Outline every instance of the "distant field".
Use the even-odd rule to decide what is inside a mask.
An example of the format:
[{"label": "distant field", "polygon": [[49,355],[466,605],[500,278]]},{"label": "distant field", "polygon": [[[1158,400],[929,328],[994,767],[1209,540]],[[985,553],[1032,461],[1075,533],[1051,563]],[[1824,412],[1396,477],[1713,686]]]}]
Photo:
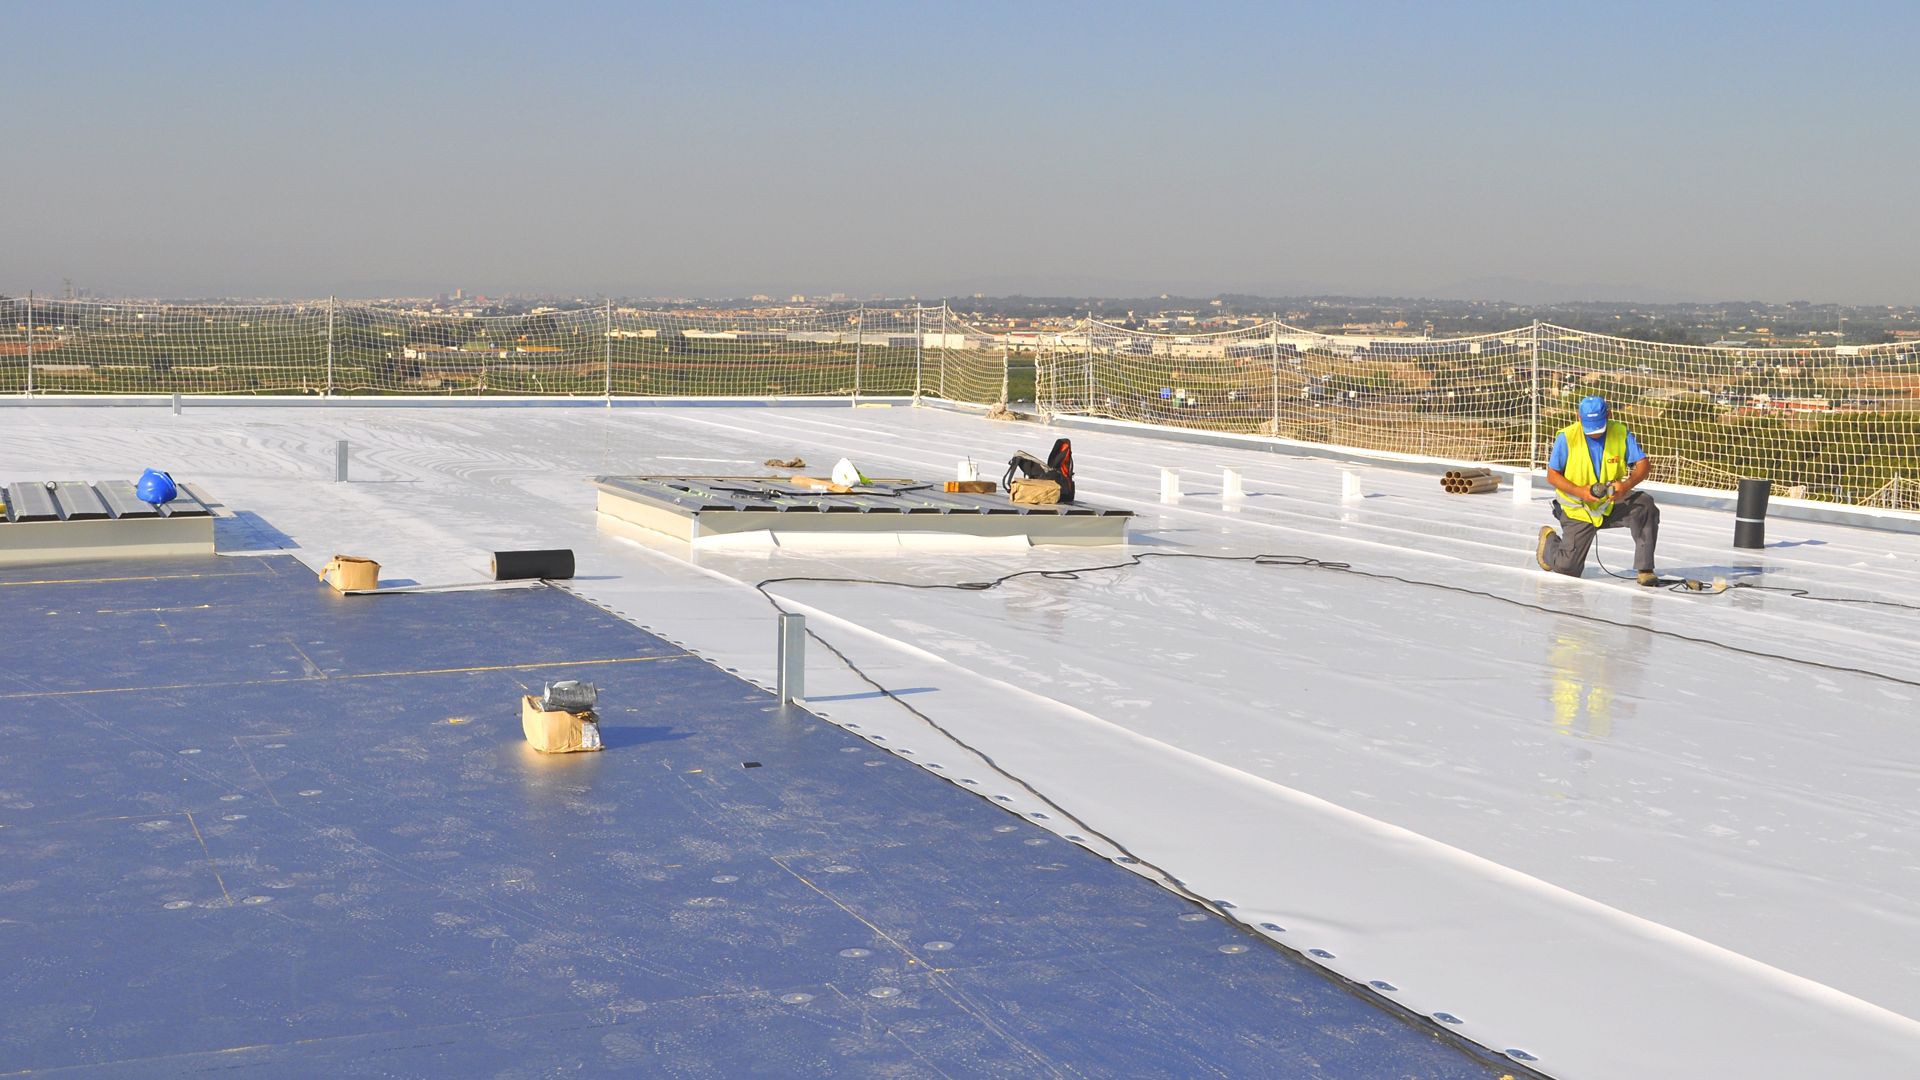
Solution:
[{"label": "distant field", "polygon": [[[32,346],[32,389],[39,393],[111,394],[600,395],[735,397],[929,394],[969,402],[1036,400],[1041,409],[1469,460],[1537,463],[1582,394],[1604,393],[1640,435],[1662,479],[1726,489],[1742,476],[1766,476],[1814,497],[1850,502],[1920,502],[1920,348],[1876,351],[1684,349],[1561,331],[1535,351],[1510,336],[1356,347],[1245,346],[1245,337],[1180,358],[1139,351],[1140,335],[1113,347],[1061,346],[1009,353],[989,344],[964,349],[900,346],[901,313],[869,313],[860,343],[843,313],[782,327],[585,312],[487,319],[405,316],[364,308],[342,309],[331,322],[321,306],[227,310],[135,309],[76,305],[39,312]],[[0,321],[0,395],[28,390],[26,334],[18,318]]]}]

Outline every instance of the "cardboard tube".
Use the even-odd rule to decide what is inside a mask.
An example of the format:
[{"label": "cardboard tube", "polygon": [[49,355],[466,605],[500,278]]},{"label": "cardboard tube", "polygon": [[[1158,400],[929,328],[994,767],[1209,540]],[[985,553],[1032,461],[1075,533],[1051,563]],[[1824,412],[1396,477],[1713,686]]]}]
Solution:
[{"label": "cardboard tube", "polygon": [[1734,539],[1735,548],[1760,549],[1765,547],[1765,520],[1770,493],[1771,481],[1766,479],[1740,479],[1738,486]]},{"label": "cardboard tube", "polygon": [[1443,481],[1446,491],[1453,494],[1480,494],[1498,491],[1499,479],[1493,476],[1481,476],[1468,479],[1447,481]]}]

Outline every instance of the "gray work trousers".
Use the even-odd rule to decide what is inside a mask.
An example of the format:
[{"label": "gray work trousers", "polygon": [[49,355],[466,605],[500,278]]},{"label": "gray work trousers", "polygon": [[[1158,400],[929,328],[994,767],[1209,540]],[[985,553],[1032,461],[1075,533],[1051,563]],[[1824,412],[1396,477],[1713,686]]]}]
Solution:
[{"label": "gray work trousers", "polygon": [[[1636,571],[1653,571],[1660,516],[1654,500],[1644,492],[1636,490],[1616,502],[1612,512],[1600,529],[1628,528],[1635,544],[1633,567]],[[1553,512],[1562,525],[1561,534],[1548,542],[1546,554],[1548,563],[1555,572],[1571,576],[1580,576],[1597,532],[1596,527],[1586,522],[1568,518],[1556,502]]]}]

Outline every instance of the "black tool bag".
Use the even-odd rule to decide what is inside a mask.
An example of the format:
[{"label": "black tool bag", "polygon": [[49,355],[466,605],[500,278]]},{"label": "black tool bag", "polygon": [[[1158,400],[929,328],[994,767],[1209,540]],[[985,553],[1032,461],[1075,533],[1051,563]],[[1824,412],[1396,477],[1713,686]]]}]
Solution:
[{"label": "black tool bag", "polygon": [[1010,461],[1002,483],[1003,488],[1010,490],[1016,473],[1027,478],[1053,480],[1060,486],[1060,503],[1074,502],[1074,465],[1070,439],[1061,438],[1056,440],[1045,463],[1027,452],[1018,452]]}]

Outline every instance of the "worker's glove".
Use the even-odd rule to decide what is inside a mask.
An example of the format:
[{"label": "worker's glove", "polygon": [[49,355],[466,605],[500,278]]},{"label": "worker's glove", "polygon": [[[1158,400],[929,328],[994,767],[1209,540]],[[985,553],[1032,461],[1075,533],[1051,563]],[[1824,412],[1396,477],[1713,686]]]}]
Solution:
[{"label": "worker's glove", "polygon": [[1613,485],[1609,483],[1596,483],[1589,489],[1592,497],[1595,501],[1602,501],[1610,497],[1613,492]]}]

